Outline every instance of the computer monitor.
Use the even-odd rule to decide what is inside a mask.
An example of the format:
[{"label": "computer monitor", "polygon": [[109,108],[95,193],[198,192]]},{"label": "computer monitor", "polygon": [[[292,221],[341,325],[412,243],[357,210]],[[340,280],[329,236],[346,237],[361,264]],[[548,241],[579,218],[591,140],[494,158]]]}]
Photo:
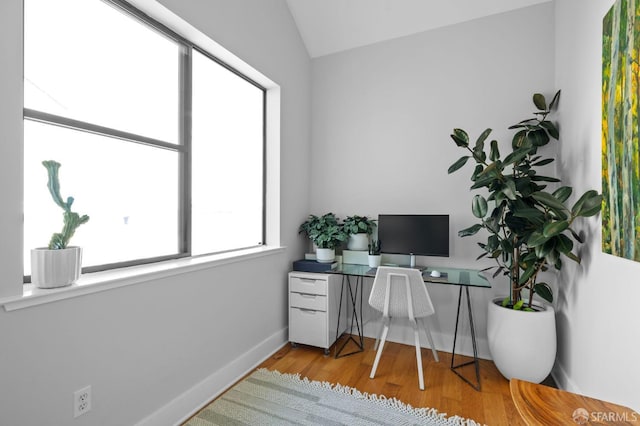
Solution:
[{"label": "computer monitor", "polygon": [[391,254],[400,254],[449,257],[449,215],[439,214],[420,215],[416,214],[383,214],[378,216],[378,238],[381,242],[381,252]]}]

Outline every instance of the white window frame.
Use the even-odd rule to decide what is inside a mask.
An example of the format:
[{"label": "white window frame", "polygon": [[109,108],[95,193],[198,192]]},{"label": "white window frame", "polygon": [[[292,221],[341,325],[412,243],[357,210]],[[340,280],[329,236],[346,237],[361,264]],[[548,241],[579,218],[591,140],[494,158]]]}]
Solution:
[{"label": "white window frame", "polygon": [[[176,83],[176,88],[180,93],[178,120],[180,129],[177,143],[169,142],[61,116],[24,107],[24,119],[99,135],[177,152],[180,156],[179,174],[176,178],[180,183],[179,206],[179,219],[178,252],[170,255],[128,260],[120,262],[83,267],[83,272],[94,272],[188,257],[192,256],[191,247],[191,207],[189,201],[191,197],[191,122],[192,53],[196,51],[256,87],[263,92],[262,143],[263,154],[262,199],[262,235],[256,246],[266,245],[266,177],[265,172],[267,168],[266,153],[266,136],[267,90],[264,86],[193,42],[123,0],[100,0],[117,8],[151,30],[157,31],[177,44],[180,50],[179,79]],[[226,251],[237,251],[252,247],[238,247]],[[24,276],[24,282],[30,282],[30,276]]]},{"label": "white window frame", "polygon": [[23,190],[23,64],[21,60],[24,48],[22,36],[24,30],[22,16],[23,0],[5,0],[0,7],[0,39],[8,41],[2,47],[8,58],[13,58],[2,71],[3,77],[0,81],[0,87],[5,95],[0,116],[0,125],[6,138],[6,143],[0,145],[0,153],[6,162],[0,170],[0,176],[4,182],[15,182],[3,190],[6,207],[0,221],[0,231],[4,237],[6,246],[12,248],[0,261],[4,280],[0,284],[0,305],[8,311],[30,307],[139,283],[144,283],[173,275],[187,273],[196,269],[209,269],[235,262],[248,262],[258,257],[280,255],[285,249],[281,245],[280,204],[280,170],[281,154],[280,131],[281,113],[281,89],[278,84],[180,17],[154,0],[129,0],[130,4],[175,32],[249,77],[266,89],[266,102],[265,161],[268,166],[265,171],[266,201],[265,245],[259,248],[217,255],[206,256],[195,259],[182,259],[135,267],[87,274],[81,277],[77,285],[53,290],[40,290],[31,285],[23,285],[22,246],[23,231],[21,226]]}]

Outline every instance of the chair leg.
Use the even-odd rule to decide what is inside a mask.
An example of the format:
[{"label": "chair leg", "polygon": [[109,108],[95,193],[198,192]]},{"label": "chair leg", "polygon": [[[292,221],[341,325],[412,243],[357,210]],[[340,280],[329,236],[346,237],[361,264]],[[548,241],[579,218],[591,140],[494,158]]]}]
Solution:
[{"label": "chair leg", "polygon": [[376,336],[376,340],[374,346],[374,350],[377,350],[381,335],[382,335],[384,324],[385,326],[385,320],[383,316],[381,319],[381,324],[379,328],[379,330]]},{"label": "chair leg", "polygon": [[431,333],[430,328],[425,318],[421,318],[422,324],[431,349],[433,355],[436,362],[439,362],[439,357],[434,344]]},{"label": "chair leg", "polygon": [[417,324],[414,318],[411,321],[414,329],[414,333],[416,353],[416,359],[417,363],[418,371],[419,386],[420,390],[424,390],[424,381],[422,364],[421,349],[419,337],[419,332]]},{"label": "chair leg", "polygon": [[370,378],[373,379],[375,375],[379,362],[387,336],[389,330],[390,322],[388,318],[383,318],[384,323],[383,324],[383,329],[382,334],[380,338],[380,344],[378,348],[372,369],[370,374]]}]

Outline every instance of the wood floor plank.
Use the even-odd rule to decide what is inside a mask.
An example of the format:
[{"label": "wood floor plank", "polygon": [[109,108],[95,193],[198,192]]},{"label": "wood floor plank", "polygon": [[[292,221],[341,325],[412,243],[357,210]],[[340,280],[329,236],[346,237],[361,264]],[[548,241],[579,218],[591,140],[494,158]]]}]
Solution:
[{"label": "wood floor plank", "polygon": [[[423,348],[422,352],[425,386],[425,391],[419,390],[414,346],[404,345],[391,342],[386,342],[375,379],[368,379],[375,356],[374,346],[375,340],[366,338],[363,352],[335,359],[333,347],[330,356],[325,356],[322,349],[301,345],[293,349],[289,344],[258,366],[286,373],[297,373],[312,380],[326,381],[356,388],[361,391],[398,399],[414,407],[430,407],[448,415],[457,415],[475,420],[477,422],[492,425],[523,425],[510,396],[509,383],[498,371],[491,361],[481,360],[480,367],[482,391],[478,392],[464,382],[450,370],[451,354],[439,351],[440,362],[436,363],[430,350]],[[465,368],[463,372],[471,381],[475,381],[475,369],[471,366]],[[456,363],[463,362],[469,358],[456,356]]]}]

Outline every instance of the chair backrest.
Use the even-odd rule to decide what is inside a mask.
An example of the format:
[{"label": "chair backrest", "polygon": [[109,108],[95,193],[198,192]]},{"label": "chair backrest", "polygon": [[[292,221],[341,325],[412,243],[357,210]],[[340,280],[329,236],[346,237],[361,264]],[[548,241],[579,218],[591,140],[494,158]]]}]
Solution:
[{"label": "chair backrest", "polygon": [[369,304],[375,309],[382,312],[384,316],[414,318],[426,317],[434,313],[435,311],[420,271],[416,269],[380,266],[377,270],[369,300]]}]

